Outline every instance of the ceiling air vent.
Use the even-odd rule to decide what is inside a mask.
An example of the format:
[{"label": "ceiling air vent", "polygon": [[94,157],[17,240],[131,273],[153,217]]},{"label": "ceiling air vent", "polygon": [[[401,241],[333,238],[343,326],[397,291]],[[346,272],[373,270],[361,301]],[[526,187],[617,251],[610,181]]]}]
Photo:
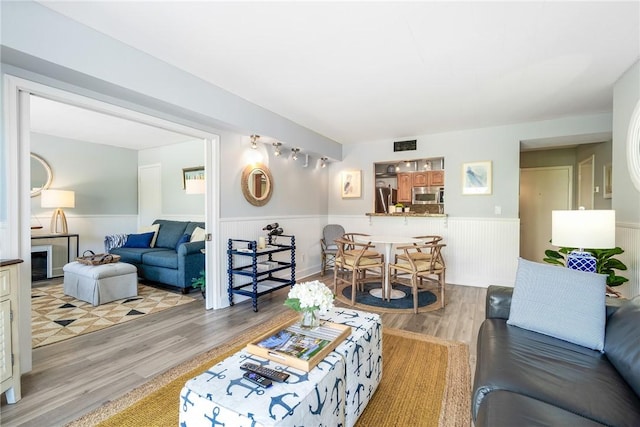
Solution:
[{"label": "ceiling air vent", "polygon": [[417,148],[417,140],[409,140],[405,141],[398,141],[394,142],[394,152],[405,151],[415,151]]}]

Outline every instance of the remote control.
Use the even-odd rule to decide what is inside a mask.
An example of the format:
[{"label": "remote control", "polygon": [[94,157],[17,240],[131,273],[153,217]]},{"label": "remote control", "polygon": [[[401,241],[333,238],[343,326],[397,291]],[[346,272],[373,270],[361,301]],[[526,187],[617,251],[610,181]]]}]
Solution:
[{"label": "remote control", "polygon": [[251,382],[260,386],[266,388],[270,387],[272,385],[272,381],[256,373],[249,371],[244,373],[243,377]]},{"label": "remote control", "polygon": [[272,380],[278,382],[285,382],[290,375],[286,373],[278,371],[255,364],[249,363],[245,363],[239,368],[246,370],[254,372],[264,377]]}]

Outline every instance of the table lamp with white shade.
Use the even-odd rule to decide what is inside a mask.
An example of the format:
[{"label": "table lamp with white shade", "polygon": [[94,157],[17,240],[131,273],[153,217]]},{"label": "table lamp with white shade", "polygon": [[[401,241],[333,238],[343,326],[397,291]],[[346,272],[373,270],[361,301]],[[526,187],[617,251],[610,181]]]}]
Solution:
[{"label": "table lamp with white shade", "polygon": [[592,249],[610,249],[615,247],[615,210],[587,210],[581,208],[577,210],[552,210],[552,245],[561,247],[580,248],[569,253],[566,267],[581,271],[592,272],[597,272],[597,259],[589,252],[584,251],[585,248]]},{"label": "table lamp with white shade", "polygon": [[195,178],[185,179],[185,194],[205,194],[205,179],[202,177],[197,177]]},{"label": "table lamp with white shade", "polygon": [[55,208],[52,216],[50,228],[51,233],[58,234],[68,234],[68,228],[65,214],[62,208],[75,208],[75,192],[68,190],[54,190],[48,189],[41,192],[41,207],[46,208]]}]

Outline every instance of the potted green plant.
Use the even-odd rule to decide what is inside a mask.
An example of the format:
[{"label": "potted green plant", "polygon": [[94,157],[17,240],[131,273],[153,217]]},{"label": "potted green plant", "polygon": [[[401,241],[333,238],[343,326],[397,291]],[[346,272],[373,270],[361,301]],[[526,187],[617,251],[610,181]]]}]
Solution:
[{"label": "potted green plant", "polygon": [[195,278],[192,279],[192,285],[194,289],[198,289],[199,288],[201,292],[203,297],[205,297],[206,282],[205,275],[205,270],[202,270],[199,277]]},{"label": "potted green plant", "polygon": [[[627,266],[623,262],[613,257],[625,252],[619,246],[611,249],[583,249],[591,253],[596,259],[596,273],[607,274],[607,286],[612,293],[619,294],[618,292],[614,291],[610,288],[618,286],[628,281],[626,277],[617,275],[615,270],[619,270],[623,271],[627,270]],[[566,258],[570,252],[577,248],[560,247],[560,250],[546,250],[543,261],[548,263],[562,266],[566,266]]]}]

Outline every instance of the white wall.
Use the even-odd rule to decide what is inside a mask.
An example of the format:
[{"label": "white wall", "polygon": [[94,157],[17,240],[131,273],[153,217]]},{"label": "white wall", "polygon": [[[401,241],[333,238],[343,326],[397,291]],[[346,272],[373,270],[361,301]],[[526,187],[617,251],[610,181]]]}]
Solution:
[{"label": "white wall", "polygon": [[616,244],[626,251],[619,257],[628,266],[628,271],[624,275],[631,281],[619,288],[628,297],[640,294],[640,191],[633,185],[628,168],[626,152],[627,148],[627,135],[631,116],[637,104],[640,100],[640,61],[634,64],[616,83],[614,87],[613,112],[613,182],[612,205],[616,213],[617,230],[616,235]]}]

